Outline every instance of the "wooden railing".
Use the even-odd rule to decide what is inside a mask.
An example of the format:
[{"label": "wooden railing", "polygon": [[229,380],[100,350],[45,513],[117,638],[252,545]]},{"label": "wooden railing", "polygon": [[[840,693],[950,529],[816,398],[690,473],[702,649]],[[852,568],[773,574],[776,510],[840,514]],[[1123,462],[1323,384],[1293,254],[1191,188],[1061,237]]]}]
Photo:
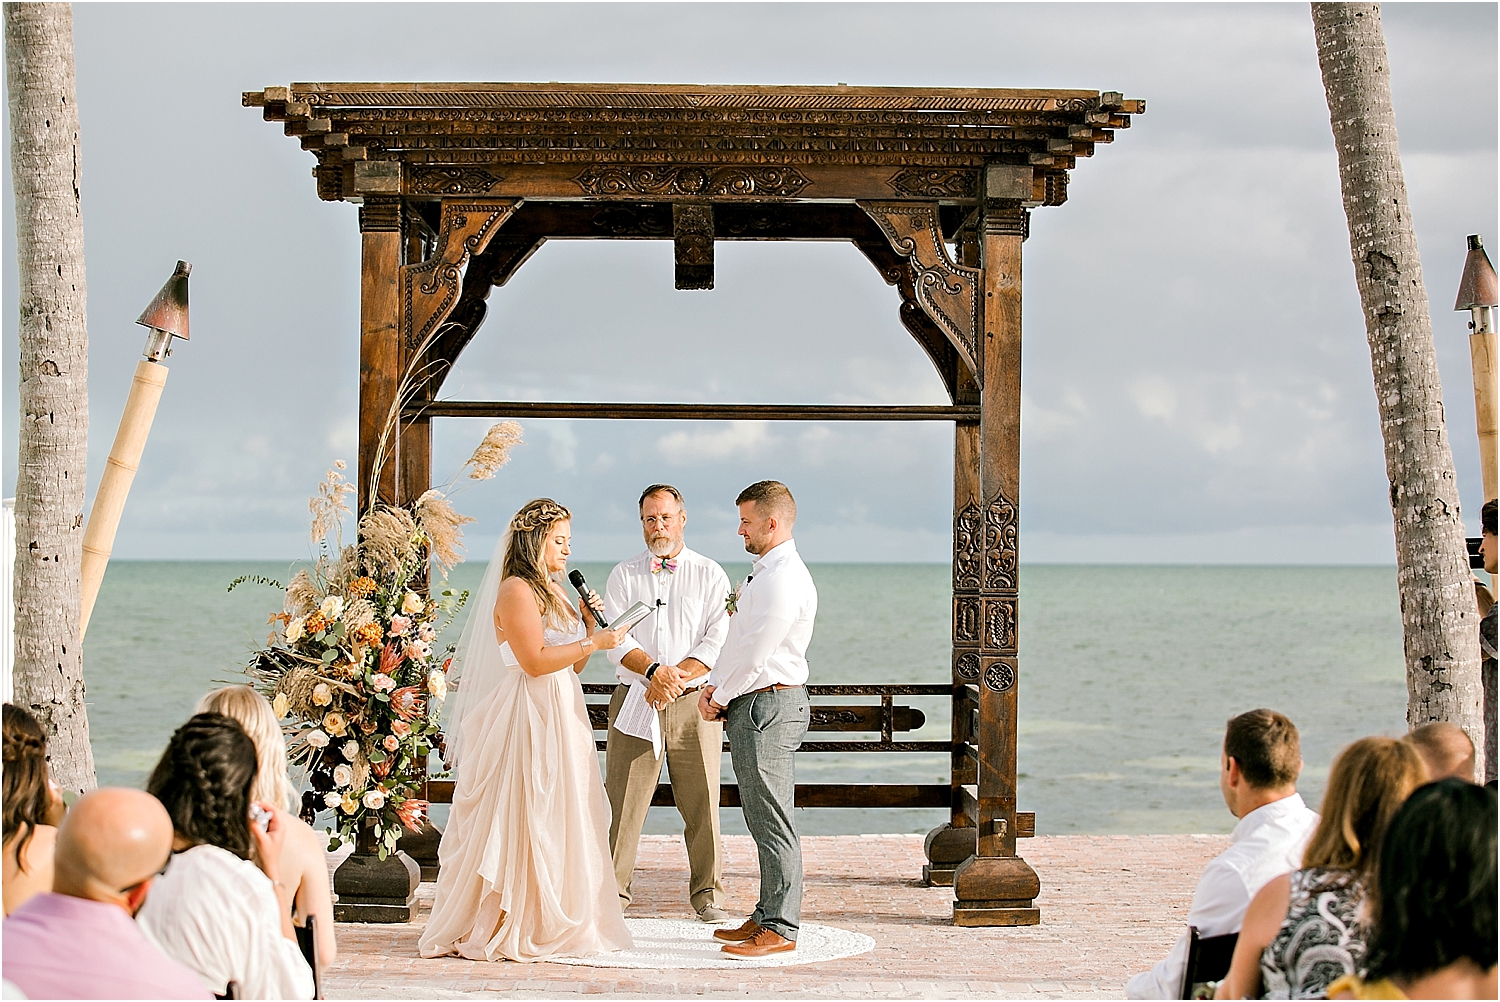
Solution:
[{"label": "wooden railing", "polygon": [[[977,712],[977,699],[967,700],[949,684],[873,684],[865,685],[808,685],[809,697],[879,696],[879,704],[812,704],[809,732],[862,733],[877,735],[873,740],[804,740],[798,752],[915,752],[953,754],[956,745],[950,740],[901,741],[895,735],[920,729],[926,722],[926,716],[920,709],[896,704],[897,697],[927,696],[955,698],[955,707],[972,714]],[[977,799],[977,789],[949,784],[828,783],[795,785],[795,806],[806,808],[951,808],[958,797],[961,805]],[[454,783],[450,780],[430,780],[426,797],[432,803],[451,803]],[[608,703],[590,702],[587,709],[595,731],[606,731],[608,726]],[[740,807],[740,796],[737,784],[721,784],[721,807]],[[1035,826],[1034,813],[1017,813],[1017,837],[1032,837]],[[659,784],[651,806],[674,806],[670,784]],[[589,683],[582,687],[588,696],[612,695],[617,685]],[[975,755],[972,740],[959,743],[961,753]],[[603,752],[607,742],[598,740],[595,746]],[[977,733],[977,725],[970,723],[969,734]]]}]

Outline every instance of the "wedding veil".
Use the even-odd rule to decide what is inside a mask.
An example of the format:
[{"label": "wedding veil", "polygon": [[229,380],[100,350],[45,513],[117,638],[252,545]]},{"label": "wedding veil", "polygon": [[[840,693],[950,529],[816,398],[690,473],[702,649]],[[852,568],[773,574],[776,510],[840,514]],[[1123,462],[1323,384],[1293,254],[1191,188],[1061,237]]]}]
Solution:
[{"label": "wedding veil", "polygon": [[473,736],[466,733],[466,718],[501,681],[508,667],[501,653],[494,626],[494,611],[503,574],[504,558],[509,537],[508,531],[500,537],[477,594],[471,601],[470,612],[463,628],[448,676],[448,685],[457,690],[448,701],[449,722],[447,728],[445,764],[449,770],[456,770],[467,742]]}]

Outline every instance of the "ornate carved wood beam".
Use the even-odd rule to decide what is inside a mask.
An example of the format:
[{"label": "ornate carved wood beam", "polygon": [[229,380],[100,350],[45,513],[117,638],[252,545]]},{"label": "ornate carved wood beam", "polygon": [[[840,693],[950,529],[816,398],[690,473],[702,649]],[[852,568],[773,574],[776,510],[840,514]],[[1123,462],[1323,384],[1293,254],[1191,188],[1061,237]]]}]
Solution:
[{"label": "ornate carved wood beam", "polygon": [[859,206],[877,223],[896,253],[906,260],[912,271],[913,286],[912,294],[918,307],[946,338],[978,385],[983,386],[983,374],[978,343],[980,301],[978,287],[980,271],[953,263],[945,246],[936,203],[878,202],[859,202]]},{"label": "ornate carved wood beam", "polygon": [[675,271],[675,288],[679,290],[711,290],[714,286],[714,245],[715,235],[714,208],[711,203],[679,203],[672,204]]}]

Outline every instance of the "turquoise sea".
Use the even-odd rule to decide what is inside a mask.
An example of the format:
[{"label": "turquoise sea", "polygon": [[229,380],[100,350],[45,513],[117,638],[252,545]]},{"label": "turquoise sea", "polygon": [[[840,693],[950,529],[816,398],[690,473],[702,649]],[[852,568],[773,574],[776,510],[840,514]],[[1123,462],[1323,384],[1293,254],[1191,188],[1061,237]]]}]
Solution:
[{"label": "turquoise sea", "polygon": [[[1217,791],[1218,751],[1226,718],[1265,705],[1287,713],[1301,729],[1306,766],[1300,788],[1316,807],[1334,753],[1358,736],[1403,733],[1406,695],[1394,567],[1232,567],[1031,565],[1021,576],[1020,807],[1035,812],[1040,834],[1227,832],[1234,824]],[[85,662],[91,730],[100,784],[141,785],[169,736],[204,691],[216,684],[240,682],[244,654],[265,640],[267,615],[281,604],[278,593],[246,584],[230,594],[224,588],[236,575],[256,573],[287,580],[286,563],[116,562],[110,565],[86,641]],[[814,682],[941,682],[947,679],[950,594],[948,565],[824,565],[811,565],[821,608],[809,657]],[[797,760],[799,782],[946,782],[947,755],[808,753]],[[944,811],[813,809],[800,812],[802,833],[923,832],[944,819]],[[910,738],[943,740],[950,733],[946,699],[914,697],[928,724]],[[654,809],[648,832],[681,831],[673,809]],[[477,588],[484,564],[456,567],[452,586]],[[612,681],[610,665],[597,654],[583,681]],[[592,582],[603,583],[610,565],[578,564]],[[744,832],[739,810],[724,810],[725,831]],[[749,565],[725,564],[732,579],[742,579]]]}]

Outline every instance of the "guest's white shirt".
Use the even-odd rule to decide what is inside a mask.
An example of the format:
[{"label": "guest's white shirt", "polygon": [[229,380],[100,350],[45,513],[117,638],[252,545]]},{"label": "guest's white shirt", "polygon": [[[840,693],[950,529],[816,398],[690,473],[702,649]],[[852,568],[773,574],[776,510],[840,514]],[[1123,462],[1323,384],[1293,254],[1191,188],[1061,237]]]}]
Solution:
[{"label": "guest's white shirt", "polygon": [[[620,645],[606,653],[616,668],[619,681],[645,683],[643,675],[627,669],[621,661],[631,650],[640,650],[654,663],[677,665],[690,656],[712,669],[718,659],[730,625],[725,603],[731,587],[726,573],[718,563],[685,547],[675,556],[675,570],[650,571],[654,556],[649,550],[616,566],[609,576],[604,595],[605,615],[611,622],[638,601],[657,608],[655,612],[631,629]],[[703,685],[702,676],[689,686]]]},{"label": "guest's white shirt", "polygon": [[165,873],[156,878],[137,917],[142,931],[164,953],[196,972],[211,992],[224,995],[229,980],[238,981],[242,999],[312,999],[314,992],[313,976],[296,943],[283,935],[279,904],[271,882],[256,865],[214,845],[200,845],[174,855]]},{"label": "guest's white shirt", "polygon": [[[1258,808],[1242,817],[1231,834],[1231,846],[1207,864],[1198,884],[1186,925],[1198,927],[1200,939],[1238,932],[1252,897],[1273,878],[1301,867],[1304,849],[1320,817],[1307,807],[1299,794],[1295,794]],[[1150,970],[1133,976],[1126,984],[1126,997],[1133,999],[1178,999],[1189,947],[1189,935],[1185,930],[1167,957]]]},{"label": "guest's white shirt", "polygon": [[810,574],[798,554],[794,540],[788,540],[761,555],[753,565],[751,574],[741,589],[722,652],[707,681],[716,687],[711,700],[722,707],[740,695],[774,684],[804,685],[810,675],[805,654],[812,636],[817,607],[817,592]]}]

